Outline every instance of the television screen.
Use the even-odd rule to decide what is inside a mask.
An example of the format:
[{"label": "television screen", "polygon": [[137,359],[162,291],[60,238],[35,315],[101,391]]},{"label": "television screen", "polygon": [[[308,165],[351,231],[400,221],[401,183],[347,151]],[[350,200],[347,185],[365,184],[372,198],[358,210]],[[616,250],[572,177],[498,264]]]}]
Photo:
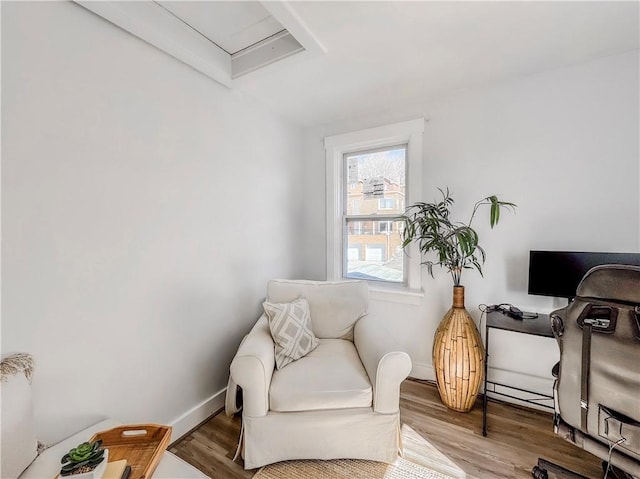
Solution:
[{"label": "television screen", "polygon": [[640,253],[610,253],[588,252],[544,251],[530,251],[529,271],[528,294],[568,298],[574,297],[579,283],[588,270],[596,266],[604,264],[624,264],[640,266]]}]

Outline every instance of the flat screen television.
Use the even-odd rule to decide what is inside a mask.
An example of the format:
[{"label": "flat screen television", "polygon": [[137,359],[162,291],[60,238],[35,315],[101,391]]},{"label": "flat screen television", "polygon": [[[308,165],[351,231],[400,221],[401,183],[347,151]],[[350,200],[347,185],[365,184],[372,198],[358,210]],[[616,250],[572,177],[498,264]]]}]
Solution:
[{"label": "flat screen television", "polygon": [[596,266],[606,264],[624,264],[640,266],[640,253],[615,253],[593,252],[543,251],[530,251],[529,268],[528,293],[534,295],[539,295],[563,298],[570,298],[574,297],[579,283],[588,270]]}]

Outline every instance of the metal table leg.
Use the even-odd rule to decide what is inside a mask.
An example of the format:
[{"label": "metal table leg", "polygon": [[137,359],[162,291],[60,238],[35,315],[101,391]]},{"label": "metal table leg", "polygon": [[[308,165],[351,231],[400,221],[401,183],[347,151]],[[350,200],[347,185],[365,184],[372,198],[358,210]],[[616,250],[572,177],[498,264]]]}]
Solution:
[{"label": "metal table leg", "polygon": [[487,390],[488,382],[487,378],[488,368],[488,364],[489,336],[489,330],[488,326],[485,321],[485,345],[484,378],[483,405],[483,422],[482,433],[485,438],[487,435],[487,407],[488,399]]}]

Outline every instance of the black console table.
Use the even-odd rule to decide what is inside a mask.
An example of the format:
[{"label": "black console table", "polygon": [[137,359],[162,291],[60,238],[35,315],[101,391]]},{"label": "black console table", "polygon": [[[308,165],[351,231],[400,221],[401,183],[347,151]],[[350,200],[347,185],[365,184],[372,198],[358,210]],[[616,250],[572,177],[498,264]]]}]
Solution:
[{"label": "black console table", "polygon": [[[485,326],[485,335],[486,341],[485,348],[484,381],[483,410],[483,426],[482,430],[483,436],[487,436],[487,414],[488,392],[502,396],[533,404],[553,410],[553,396],[532,391],[488,380],[489,334],[490,329],[496,329],[551,338],[553,335],[550,324],[549,316],[545,314],[539,314],[537,318],[531,319],[515,319],[499,311],[492,311],[487,314]],[[503,388],[527,393],[534,398],[524,399],[502,392],[496,390],[496,386]],[[550,405],[544,403],[551,401]]]}]

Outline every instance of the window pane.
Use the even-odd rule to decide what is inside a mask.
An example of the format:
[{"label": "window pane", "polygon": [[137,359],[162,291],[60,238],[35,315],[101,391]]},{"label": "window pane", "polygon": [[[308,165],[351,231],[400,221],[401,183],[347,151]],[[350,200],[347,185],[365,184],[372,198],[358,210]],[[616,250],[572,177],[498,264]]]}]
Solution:
[{"label": "window pane", "polygon": [[347,243],[346,248],[346,278],[353,278],[386,281],[402,283],[404,279],[404,254],[402,248],[401,229],[404,225],[399,221],[382,220],[370,221],[359,221],[347,219],[346,228]]},{"label": "window pane", "polygon": [[405,184],[406,146],[402,145],[379,151],[345,154],[346,202],[345,214],[350,215],[362,215],[403,213],[405,206]]}]

